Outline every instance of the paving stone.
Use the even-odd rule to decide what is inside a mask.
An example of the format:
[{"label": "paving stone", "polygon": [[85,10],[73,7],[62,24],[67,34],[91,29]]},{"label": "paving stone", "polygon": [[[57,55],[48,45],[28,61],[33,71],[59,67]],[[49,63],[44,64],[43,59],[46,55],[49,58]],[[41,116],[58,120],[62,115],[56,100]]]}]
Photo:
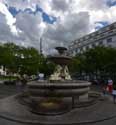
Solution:
[{"label": "paving stone", "polygon": [[[47,125],[51,125],[53,124],[55,125],[60,124],[64,125],[67,124],[76,125],[80,124],[93,125],[115,125],[116,123],[116,104],[113,104],[112,97],[111,95],[106,95],[106,98],[103,100],[99,101],[95,104],[88,107],[74,109],[69,112],[62,115],[50,116],[44,116],[32,114],[29,110],[27,106],[23,105],[22,105],[15,99],[15,95],[7,98],[4,98],[10,95],[12,95],[16,93],[16,88],[14,87],[2,86],[0,90],[1,95],[0,96],[0,97],[5,99],[3,99],[0,100],[0,125],[26,125],[33,124],[31,125],[42,123]],[[95,89],[94,90],[95,92]]]}]

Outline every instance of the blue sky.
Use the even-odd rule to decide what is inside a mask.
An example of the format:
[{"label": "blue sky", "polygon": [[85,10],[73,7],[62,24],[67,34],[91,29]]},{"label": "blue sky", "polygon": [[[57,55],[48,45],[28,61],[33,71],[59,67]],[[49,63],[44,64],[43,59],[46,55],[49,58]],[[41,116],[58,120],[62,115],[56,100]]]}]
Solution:
[{"label": "blue sky", "polygon": [[39,12],[43,14],[42,15],[43,21],[47,23],[52,24],[56,21],[56,17],[52,16],[51,16],[45,12],[44,12],[42,8],[40,8],[37,4],[35,9],[34,12],[31,8],[27,8],[24,10],[20,10],[22,9],[17,10],[17,8],[11,6],[9,7],[6,5],[7,6],[10,13],[15,17],[18,13],[22,12],[26,12],[30,14],[34,14],[34,15]]},{"label": "blue sky", "polygon": [[98,30],[110,24],[108,23],[110,22],[104,21],[99,21],[95,22],[96,25],[95,30]]},{"label": "blue sky", "polygon": [[107,2],[106,2],[109,7],[116,6],[116,1],[114,0],[107,0]]}]

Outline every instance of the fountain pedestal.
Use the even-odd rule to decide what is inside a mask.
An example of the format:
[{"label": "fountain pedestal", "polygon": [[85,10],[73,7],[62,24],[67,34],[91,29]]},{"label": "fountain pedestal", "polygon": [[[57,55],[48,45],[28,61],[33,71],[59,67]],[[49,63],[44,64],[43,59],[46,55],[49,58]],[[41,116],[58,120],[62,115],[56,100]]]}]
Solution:
[{"label": "fountain pedestal", "polygon": [[88,93],[86,93],[86,94],[79,96],[79,101],[88,101]]},{"label": "fountain pedestal", "polygon": [[[49,98],[49,99],[54,97],[58,99],[65,100],[66,98],[70,98],[69,102],[68,100],[70,106],[68,107],[75,107],[78,103],[82,102],[86,101],[84,102],[88,101],[88,92],[90,88],[89,87],[91,83],[90,83],[86,81],[74,81],[70,80],[72,81],[59,81],[49,82],[47,81],[43,83],[43,82],[36,81],[30,82],[27,84],[28,88],[28,93],[30,93],[31,100],[33,97],[33,101],[35,100],[36,103],[39,103],[40,100],[39,97],[44,98]],[[48,114],[48,112],[43,112],[43,114]],[[55,112],[55,114],[57,114],[56,110],[54,110]],[[65,105],[67,104],[65,103],[64,103]],[[72,102],[71,100],[72,97]],[[63,109],[62,111],[64,112]],[[38,112],[39,114],[39,111]],[[60,112],[61,114],[61,111]],[[53,112],[52,113],[53,115]]]}]

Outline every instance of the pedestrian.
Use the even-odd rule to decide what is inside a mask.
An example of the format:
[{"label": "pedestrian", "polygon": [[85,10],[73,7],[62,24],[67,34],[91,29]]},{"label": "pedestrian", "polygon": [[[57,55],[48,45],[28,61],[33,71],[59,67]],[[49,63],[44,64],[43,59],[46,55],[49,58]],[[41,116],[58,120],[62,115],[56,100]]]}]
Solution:
[{"label": "pedestrian", "polygon": [[43,81],[44,79],[44,73],[39,73],[39,81]]},{"label": "pedestrian", "polygon": [[16,88],[18,93],[22,91],[22,84],[21,79],[18,75],[16,82]]},{"label": "pedestrian", "polygon": [[21,89],[22,87],[22,91],[24,91],[26,87],[27,81],[26,77],[24,76],[22,76],[21,81],[22,85]]},{"label": "pedestrian", "polygon": [[113,88],[113,80],[112,79],[108,79],[108,87],[107,85],[109,93],[112,94]]},{"label": "pedestrian", "polygon": [[112,94],[113,98],[113,102],[116,103],[116,90],[114,89],[113,88]]},{"label": "pedestrian", "polygon": [[103,95],[105,96],[106,94],[106,88],[105,84],[102,88]]},{"label": "pedestrian", "polygon": [[102,92],[104,96],[106,95],[107,83],[106,85],[105,80],[101,80],[100,85],[101,83],[102,88]]}]

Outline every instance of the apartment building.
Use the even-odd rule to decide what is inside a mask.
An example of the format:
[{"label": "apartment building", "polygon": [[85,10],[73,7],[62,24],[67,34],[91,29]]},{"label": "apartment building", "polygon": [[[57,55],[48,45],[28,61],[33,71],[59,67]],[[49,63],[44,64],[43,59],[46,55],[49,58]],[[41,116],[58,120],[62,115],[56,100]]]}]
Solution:
[{"label": "apartment building", "polygon": [[76,54],[81,53],[91,48],[93,48],[97,46],[103,46],[116,47],[116,22],[112,24],[102,28],[99,30],[84,36],[71,42],[71,44],[69,46],[69,53],[74,56]]}]

